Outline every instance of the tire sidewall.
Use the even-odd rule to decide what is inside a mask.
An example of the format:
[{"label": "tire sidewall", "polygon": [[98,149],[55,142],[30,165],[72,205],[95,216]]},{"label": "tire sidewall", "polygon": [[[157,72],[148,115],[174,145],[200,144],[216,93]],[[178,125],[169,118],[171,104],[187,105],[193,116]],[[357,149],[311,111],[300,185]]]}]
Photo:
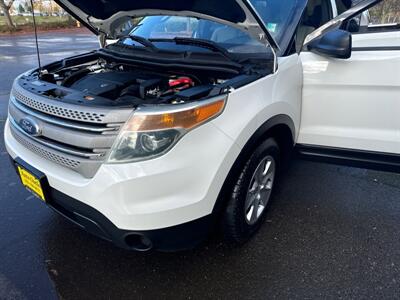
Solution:
[{"label": "tire sidewall", "polygon": [[[270,205],[273,198],[276,183],[279,175],[280,163],[280,151],[277,143],[272,139],[268,139],[256,148],[250,157],[240,173],[239,178],[235,181],[236,185],[231,197],[227,210],[227,220],[235,229],[236,233],[235,241],[241,243],[246,241],[257,231],[264,222]],[[275,163],[275,175],[270,197],[266,207],[256,223],[251,225],[247,223],[244,208],[250,184],[254,174],[261,161],[268,156],[274,157]]]}]

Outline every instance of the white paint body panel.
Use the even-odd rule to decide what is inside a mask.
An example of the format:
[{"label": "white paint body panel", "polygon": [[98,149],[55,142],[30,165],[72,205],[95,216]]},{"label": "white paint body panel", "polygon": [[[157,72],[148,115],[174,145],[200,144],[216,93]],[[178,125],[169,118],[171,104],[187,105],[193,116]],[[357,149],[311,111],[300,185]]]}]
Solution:
[{"label": "white paint body panel", "polygon": [[[390,32],[385,32],[362,34],[353,34],[353,47],[400,47],[400,31],[394,31]],[[373,51],[376,52],[378,51]]]},{"label": "white paint body panel", "polygon": [[77,173],[44,159],[23,147],[12,137],[8,123],[5,129],[5,137],[7,150],[13,158],[18,157],[27,162],[35,168],[46,174],[51,187],[94,208],[99,211],[114,223],[119,229],[134,230],[147,230],[163,228],[187,222],[201,217],[210,214],[214,205],[216,198],[230,168],[239,153],[240,149],[236,144],[213,124],[209,123],[194,130],[179,141],[172,151],[157,159],[142,162],[123,164],[103,164],[93,179],[86,179]]},{"label": "white paint body panel", "polygon": [[[300,53],[303,64],[304,80],[302,114],[302,120],[298,143],[313,145],[392,153],[400,153],[400,120],[399,116],[400,110],[400,51],[386,51],[380,50],[353,51],[351,59],[342,60],[325,57],[308,52]],[[362,34],[352,36],[354,40],[353,47],[378,47],[400,46],[400,40],[399,31],[390,33]]]},{"label": "white paint body panel", "polygon": [[46,175],[51,187],[94,208],[99,211],[115,224],[118,228],[128,230],[148,230],[164,228],[185,223],[210,214],[213,210],[216,200],[229,171],[240,153],[241,149],[259,126],[275,115],[288,114],[296,123],[296,130],[298,131],[300,119],[302,71],[300,61],[297,54],[281,60],[280,70],[276,74],[266,77],[233,92],[229,96],[225,110],[221,116],[206,124],[199,127],[185,135],[170,152],[163,156],[149,161],[125,164],[103,164],[93,179],[86,179],[74,172],[40,157],[20,145],[11,135],[8,122],[5,127],[5,138],[7,150],[13,158],[19,157]]},{"label": "white paint body panel", "polygon": [[218,118],[214,122],[217,126],[235,141],[241,149],[261,125],[273,117],[282,114],[289,116],[293,121],[295,126],[296,136],[299,129],[300,121],[301,101],[302,79],[302,67],[298,55],[294,55],[280,59],[278,71],[274,74],[261,79],[237,90],[230,94],[225,112]]}]

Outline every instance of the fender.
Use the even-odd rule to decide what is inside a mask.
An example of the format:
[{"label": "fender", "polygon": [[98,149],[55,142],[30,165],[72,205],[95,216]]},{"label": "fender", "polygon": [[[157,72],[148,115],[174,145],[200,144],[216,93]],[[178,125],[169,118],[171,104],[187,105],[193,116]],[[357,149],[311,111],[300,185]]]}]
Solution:
[{"label": "fender", "polygon": [[227,193],[237,177],[238,176],[242,166],[246,163],[249,157],[253,151],[260,143],[262,141],[269,137],[274,137],[281,148],[283,159],[290,157],[291,150],[294,148],[295,134],[295,126],[293,120],[287,115],[281,114],[273,117],[260,126],[250,138],[242,149],[238,157],[229,172],[222,187],[215,204],[212,214],[215,218],[214,221],[217,221],[219,215],[223,210],[228,200]]}]

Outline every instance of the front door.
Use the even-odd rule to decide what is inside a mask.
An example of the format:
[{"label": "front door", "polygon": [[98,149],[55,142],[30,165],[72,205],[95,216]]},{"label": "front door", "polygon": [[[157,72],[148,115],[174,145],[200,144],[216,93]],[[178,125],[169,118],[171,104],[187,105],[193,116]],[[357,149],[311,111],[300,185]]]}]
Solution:
[{"label": "front door", "polygon": [[[340,28],[351,32],[352,38],[352,49],[351,58],[347,59],[334,58],[328,55],[322,55],[307,51],[306,47],[300,54],[303,66],[304,83],[301,124],[298,142],[304,150],[314,148],[313,152],[325,156],[329,153],[347,153],[347,160],[358,153],[365,159],[366,154],[380,156],[400,154],[400,24],[400,3],[396,0],[386,0],[367,10],[360,5],[357,14],[348,15],[346,20],[341,20],[341,16],[335,19],[340,21]],[[362,1],[370,6],[372,1]],[[371,18],[365,25],[365,17]],[[330,31],[325,28],[324,32]],[[337,30],[337,25],[333,29]]]}]

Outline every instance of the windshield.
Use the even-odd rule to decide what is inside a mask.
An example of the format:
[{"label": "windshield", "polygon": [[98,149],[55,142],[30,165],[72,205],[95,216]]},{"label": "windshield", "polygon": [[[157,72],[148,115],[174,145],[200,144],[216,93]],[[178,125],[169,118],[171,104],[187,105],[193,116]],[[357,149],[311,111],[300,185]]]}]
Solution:
[{"label": "windshield", "polygon": [[[215,43],[224,48],[231,53],[265,53],[269,52],[267,47],[244,30],[218,22],[195,17],[191,17],[167,15],[155,15],[138,18],[132,18],[123,24],[116,30],[124,35],[133,35],[152,40],[181,38],[200,39]],[[261,19],[263,24],[259,25],[265,27],[271,34],[277,42],[283,53],[287,49],[294,35],[297,26],[307,4],[307,0],[248,0]],[[171,43],[161,43],[159,40],[156,46],[162,48],[168,46],[171,50]],[[124,43],[138,45],[133,41],[125,38]]]},{"label": "windshield", "polygon": [[[190,17],[172,16],[148,16],[141,19],[134,28],[128,30],[129,35],[142,37],[154,42],[158,48],[167,48],[173,50],[171,45],[161,40],[171,40],[177,38],[181,38],[198,39],[213,42],[224,48],[229,52],[234,53],[266,53],[268,50],[263,44],[253,39],[250,35],[243,31],[234,27],[207,20]],[[136,45],[138,44],[130,39],[124,39],[124,44]],[[198,51],[210,51],[205,48]]]},{"label": "windshield", "polygon": [[307,0],[248,0],[252,5],[261,18],[268,30],[277,42],[281,49],[285,50],[288,46],[299,23],[301,17],[307,4]]}]

